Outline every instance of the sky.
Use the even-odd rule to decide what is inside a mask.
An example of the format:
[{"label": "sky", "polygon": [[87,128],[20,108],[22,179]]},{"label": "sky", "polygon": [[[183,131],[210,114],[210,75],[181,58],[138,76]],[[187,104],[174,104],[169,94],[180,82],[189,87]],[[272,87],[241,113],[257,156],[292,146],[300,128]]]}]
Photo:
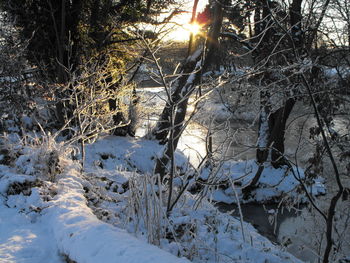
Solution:
[{"label": "sky", "polygon": [[[192,15],[193,1],[187,1],[187,3],[184,3],[184,7],[183,9],[187,11],[175,17],[173,20],[176,24],[171,32],[166,38],[167,40],[186,41],[189,39],[190,35],[191,27],[188,26],[189,23]],[[208,2],[207,0],[199,0],[197,9],[197,13],[203,11],[204,8]]]}]

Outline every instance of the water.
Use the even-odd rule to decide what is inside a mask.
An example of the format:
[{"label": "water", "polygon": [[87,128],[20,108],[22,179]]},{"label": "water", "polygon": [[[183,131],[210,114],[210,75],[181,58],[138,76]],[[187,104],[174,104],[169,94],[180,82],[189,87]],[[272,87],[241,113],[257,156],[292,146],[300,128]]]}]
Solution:
[{"label": "water", "polygon": [[[264,206],[260,204],[243,204],[242,209],[244,220],[254,225],[259,232],[275,243],[285,246],[288,251],[305,262],[317,262],[323,252],[325,236],[324,235],[326,227],[325,222],[317,212],[307,207],[297,210],[280,209],[276,204]],[[225,153],[224,159],[243,160],[255,159],[257,132],[256,116],[249,119],[232,119],[227,121],[223,118],[219,118],[215,121],[210,122],[202,120],[209,114],[204,111],[204,115],[200,113],[196,123],[190,124],[183,134],[178,146],[190,159],[193,165],[197,165],[206,153],[205,139],[209,129],[212,134],[213,146],[216,156]],[[309,139],[309,128],[315,126],[316,122],[309,105],[298,103],[289,118],[286,131],[285,154],[292,162],[302,167],[307,167],[309,158],[312,157],[315,148],[314,141]],[[350,234],[348,226],[350,222],[350,206],[349,201],[343,201],[338,205],[337,210],[336,223],[338,234],[334,232],[335,242],[342,248],[339,254],[350,250]],[[324,175],[326,180],[327,194],[315,201],[323,211],[327,211],[330,200],[337,190],[330,161],[325,158],[324,165]],[[160,111],[164,105],[164,92],[158,88],[145,94],[147,103],[153,105],[152,111],[147,116],[147,125],[154,124]],[[338,116],[335,121],[335,130],[342,134],[349,134],[350,121],[342,116]],[[217,204],[219,210],[238,217],[238,210],[235,205]],[[343,176],[345,186],[350,187],[350,176]],[[345,167],[341,167],[340,171],[345,171]],[[334,149],[336,156],[339,152]],[[257,112],[253,108],[250,112]],[[205,123],[204,126],[198,123]],[[144,130],[149,129],[144,126]]]},{"label": "water", "polygon": [[[242,205],[243,218],[254,225],[260,233],[267,237],[273,242],[278,243],[286,247],[287,250],[295,256],[306,262],[319,262],[322,258],[325,245],[325,237],[326,223],[316,210],[305,207],[298,211],[283,211],[277,210],[277,205],[272,205],[264,207],[259,204]],[[316,126],[316,121],[310,109],[309,105],[298,103],[291,115],[287,127],[285,145],[285,154],[292,162],[304,168],[309,165],[308,160],[312,157],[315,150],[314,141],[310,139],[309,131],[311,127]],[[244,159],[254,159],[256,150],[254,146],[257,138],[257,126],[245,121],[230,121],[230,132],[235,142],[229,145],[232,149],[227,152],[231,153],[231,158],[235,160]],[[337,229],[333,231],[335,246],[339,246],[339,251],[334,258],[329,261],[335,263],[335,258],[343,253],[349,254],[350,248],[350,233],[349,229],[350,217],[350,201],[339,201],[337,207],[335,221],[335,225]],[[320,209],[326,213],[330,204],[330,200],[336,193],[338,189],[335,180],[332,166],[327,156],[323,162],[323,175],[326,180],[327,195],[315,199],[315,202]],[[350,121],[343,116],[335,117],[335,124],[334,128],[339,134],[344,135],[349,134],[349,125]],[[338,167],[342,174],[342,180],[345,187],[350,187],[350,177],[346,173],[345,164],[340,163],[338,158],[340,151],[334,147],[332,149],[336,158]],[[235,209],[234,215],[237,216],[237,208],[233,205],[218,204],[219,209],[225,212]],[[213,138],[216,145],[221,145],[224,140],[222,135],[228,132],[219,132],[217,136]],[[267,211],[272,209],[277,212],[275,224],[270,224],[270,220],[273,216]]]},{"label": "water", "polygon": [[[266,205],[256,204],[241,204],[241,208],[244,221],[251,223],[258,231],[261,234],[269,239],[272,243],[283,246],[285,247],[287,251],[305,262],[317,262],[319,257],[311,244],[323,233],[311,232],[313,226],[309,223],[315,223],[316,218],[305,218],[305,211],[309,210],[305,207],[298,209],[294,208],[290,210],[279,206],[278,204],[270,204]],[[224,212],[236,217],[239,218],[239,211],[237,205],[230,205],[222,203],[215,204],[221,212]],[[307,227],[309,231],[304,231]],[[319,223],[323,222],[316,221]]]},{"label": "water", "polygon": [[[282,222],[287,219],[297,217],[300,212],[295,210],[291,210],[283,209],[279,208],[277,204],[269,204],[265,205],[257,204],[241,204],[241,208],[244,221],[251,223],[260,233],[266,237],[275,244],[279,243],[278,237],[278,233]],[[219,210],[223,212],[227,213],[238,218],[240,217],[238,206],[234,204],[217,203],[216,205]]]}]

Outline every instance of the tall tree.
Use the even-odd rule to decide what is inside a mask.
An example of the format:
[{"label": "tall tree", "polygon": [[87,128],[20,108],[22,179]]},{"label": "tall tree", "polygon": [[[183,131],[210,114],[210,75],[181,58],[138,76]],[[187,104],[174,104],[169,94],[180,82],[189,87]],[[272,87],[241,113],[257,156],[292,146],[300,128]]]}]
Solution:
[{"label": "tall tree", "polygon": [[198,42],[191,41],[188,50],[189,55],[183,64],[181,72],[181,76],[176,83],[171,95],[166,104],[155,128],[152,133],[161,144],[166,144],[163,156],[158,160],[154,171],[164,177],[167,171],[169,162],[173,157],[175,151],[179,140],[185,126],[185,119],[187,111],[187,107],[189,98],[199,83],[203,71],[208,70],[213,70],[219,62],[215,60],[215,53],[219,45],[219,40],[223,17],[223,2],[214,1],[206,7],[210,9],[211,16],[206,18],[210,21],[206,38],[206,45],[203,44],[204,41]]}]

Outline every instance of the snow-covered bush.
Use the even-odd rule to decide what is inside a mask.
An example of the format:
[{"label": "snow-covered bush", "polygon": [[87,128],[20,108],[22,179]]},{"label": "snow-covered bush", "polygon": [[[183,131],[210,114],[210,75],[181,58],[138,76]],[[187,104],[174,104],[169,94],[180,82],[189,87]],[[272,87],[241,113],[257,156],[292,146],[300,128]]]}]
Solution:
[{"label": "snow-covered bush", "polygon": [[[261,258],[270,262],[280,262],[281,258],[286,262],[297,262],[299,261],[282,252],[278,252],[268,244],[268,240],[258,235],[251,225],[241,222],[235,218],[221,213],[214,206],[203,199],[200,203],[191,194],[185,193],[169,215],[166,214],[166,204],[164,192],[155,184],[156,179],[149,176],[136,175],[130,181],[130,189],[125,194],[127,202],[119,202],[117,203],[125,208],[119,211],[119,215],[124,215],[124,223],[127,230],[139,237],[159,246],[177,256],[187,258],[194,262],[226,262],[227,260],[247,262],[258,262],[257,260]],[[121,211],[127,211],[126,215]]]},{"label": "snow-covered bush", "polygon": [[54,181],[56,174],[60,173],[64,160],[71,159],[73,155],[77,153],[77,149],[73,145],[68,145],[63,142],[59,143],[55,141],[55,136],[49,134],[45,135],[32,137],[28,135],[21,138],[18,135],[14,140],[12,136],[8,135],[2,137],[0,146],[2,155],[1,158],[3,164],[14,166],[18,173],[35,176],[40,179]]}]

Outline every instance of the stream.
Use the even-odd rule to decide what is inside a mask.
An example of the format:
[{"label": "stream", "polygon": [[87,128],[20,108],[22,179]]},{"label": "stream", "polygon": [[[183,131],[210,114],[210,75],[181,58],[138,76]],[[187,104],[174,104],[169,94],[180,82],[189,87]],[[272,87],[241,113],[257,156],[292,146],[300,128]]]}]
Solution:
[{"label": "stream", "polygon": [[[286,250],[298,258],[306,262],[313,262],[318,259],[311,249],[304,245],[303,241],[298,239],[291,231],[297,231],[298,225],[298,219],[301,215],[302,211],[293,209],[289,210],[280,207],[276,204],[269,204],[265,205],[259,204],[240,204],[241,208],[243,220],[252,224],[258,231],[262,235],[269,239],[272,243],[284,246]],[[234,204],[217,203],[216,205],[221,212],[227,213],[239,219],[240,217],[238,206]]]},{"label": "stream", "polygon": [[[284,246],[287,251],[305,262],[318,262],[323,253],[326,227],[324,219],[312,209],[305,205],[299,209],[288,210],[275,204],[264,205],[260,204],[242,204],[241,207],[244,221],[251,223],[259,232],[274,243]],[[236,160],[244,160],[255,159],[255,145],[257,138],[257,126],[253,118],[248,119],[232,119],[228,121],[223,118],[218,118],[216,122],[212,122],[213,149],[217,149],[217,155],[225,153],[225,159]],[[300,103],[291,114],[286,132],[285,151],[286,156],[301,167],[306,167],[314,151],[313,141],[309,139],[309,129],[316,123],[309,106]],[[189,159],[195,167],[206,153],[205,138],[208,130],[198,120],[188,126],[180,139],[178,147]],[[157,120],[157,116],[164,105],[164,90],[160,87],[143,89],[146,104],[152,107],[152,111],[143,115],[143,125],[136,136],[143,136]],[[341,231],[335,238],[336,244],[341,244],[343,251],[350,251],[350,234],[348,226],[350,222],[350,206],[348,201],[340,201],[337,210],[344,212],[337,216],[337,225]],[[322,211],[327,211],[330,200],[337,189],[329,161],[325,160],[324,165],[325,184],[327,189],[326,195],[319,197],[315,201]],[[239,218],[237,206],[233,204],[216,203],[216,205],[220,211]],[[344,134],[349,134],[350,120],[339,118],[335,120],[337,131]],[[348,175],[344,180],[344,185],[350,187],[350,179]],[[204,115],[199,113],[199,119]],[[204,116],[209,115],[205,111]]]},{"label": "stream", "polygon": [[[306,262],[321,262],[324,250],[326,222],[315,210],[306,205],[301,205],[298,209],[288,210],[275,204],[264,205],[260,204],[242,204],[241,207],[244,220],[250,223],[263,235],[268,238],[273,242],[284,246],[286,250],[298,258]],[[289,119],[285,138],[285,154],[288,158],[301,167],[307,167],[309,158],[312,157],[315,147],[312,140],[309,139],[309,131],[311,127],[315,126],[316,121],[308,106],[300,103],[296,106]],[[224,142],[227,131],[218,132],[216,137],[213,138],[214,144],[221,147],[227,145],[228,149],[227,153],[233,160],[245,160],[254,159],[256,150],[254,146],[257,139],[257,127],[244,120],[238,121],[230,120],[229,125],[230,130],[229,134],[233,136],[233,143],[229,144]],[[335,218],[335,224],[338,228],[332,232],[336,245],[342,246],[343,252],[349,256],[350,246],[350,231],[348,226],[350,222],[350,206],[349,201],[338,201],[337,210],[343,213],[338,212]],[[317,197],[314,201],[320,209],[326,213],[330,204],[330,200],[335,194],[338,189],[333,173],[332,167],[328,158],[325,158],[323,165],[323,174],[325,181],[326,195]],[[341,134],[349,134],[350,121],[346,119],[338,116],[334,121],[335,125],[334,129]],[[237,206],[220,203],[216,205],[220,211],[229,213],[239,218],[239,214]],[[350,179],[344,172],[342,178],[344,186],[350,187]],[[340,164],[338,160],[339,167],[342,172],[346,171],[345,164]],[[333,151],[336,157],[339,153],[335,147]]]},{"label": "stream", "polygon": [[[293,210],[289,211],[285,208],[283,212],[279,209],[277,204],[270,204],[266,205],[256,204],[241,204],[242,215],[244,220],[245,221],[250,223],[257,229],[259,233],[266,237],[275,244],[279,244],[278,233],[282,222],[289,218],[298,217],[298,212]],[[216,206],[221,212],[227,213],[238,218],[240,218],[239,210],[237,205],[233,204],[217,203]]]}]

